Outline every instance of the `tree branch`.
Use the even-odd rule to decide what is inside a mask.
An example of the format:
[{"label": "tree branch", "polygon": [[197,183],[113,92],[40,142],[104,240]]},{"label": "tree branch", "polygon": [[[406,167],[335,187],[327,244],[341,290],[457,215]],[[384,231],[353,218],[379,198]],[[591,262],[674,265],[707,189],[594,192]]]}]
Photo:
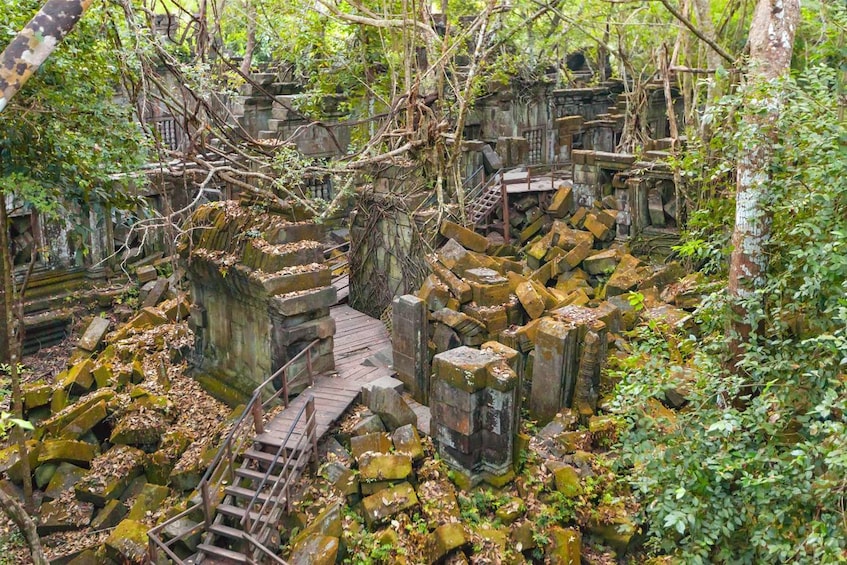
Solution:
[{"label": "tree branch", "polygon": [[714,41],[707,37],[692,24],[688,18],[687,18],[673,6],[670,4],[669,0],[660,0],[660,1],[670,13],[688,28],[694,34],[708,45],[731,65],[735,65],[735,59],[722,48]]}]

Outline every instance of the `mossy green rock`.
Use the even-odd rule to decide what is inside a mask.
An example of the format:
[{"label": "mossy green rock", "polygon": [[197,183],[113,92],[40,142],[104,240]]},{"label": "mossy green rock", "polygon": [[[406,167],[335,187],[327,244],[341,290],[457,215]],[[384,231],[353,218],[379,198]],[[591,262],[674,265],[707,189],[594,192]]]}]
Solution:
[{"label": "mossy green rock", "polygon": [[412,469],[412,462],[410,457],[406,455],[395,455],[372,453],[365,453],[359,459],[359,465],[360,479],[367,481],[374,480],[378,481],[387,480],[402,480],[407,478],[411,475]]},{"label": "mossy green rock", "polygon": [[44,493],[45,499],[50,500],[56,499],[63,493],[73,488],[88,472],[86,469],[77,466],[70,463],[60,463],[56,469]]},{"label": "mossy green rock", "polygon": [[[66,426],[82,414],[101,401],[107,404],[115,397],[115,391],[110,388],[103,388],[81,398],[76,402],[59,410],[50,418],[43,422],[42,426],[51,434],[56,435]],[[53,400],[55,401],[60,394],[59,389],[54,393]]]},{"label": "mossy green rock", "polygon": [[119,500],[115,499],[108,502],[95,516],[91,523],[92,530],[97,531],[114,527],[120,522],[127,513],[127,507]]},{"label": "mossy green rock", "polygon": [[379,492],[363,499],[362,506],[366,523],[370,527],[383,521],[400,512],[413,508],[418,505],[418,499],[414,490],[409,483],[405,482],[399,485]]},{"label": "mossy green rock", "polygon": [[537,543],[534,536],[535,524],[527,520],[513,525],[510,531],[510,541],[517,552],[522,552],[533,549],[537,547]]},{"label": "mossy green rock", "polygon": [[297,546],[303,544],[309,538],[318,535],[340,538],[343,533],[341,515],[342,506],[340,502],[331,504],[316,516],[292,541],[292,546]]},{"label": "mossy green rock", "polygon": [[94,377],[95,383],[98,388],[106,387],[113,383],[114,375],[112,367],[110,364],[102,363],[97,366],[92,372],[92,376]]},{"label": "mossy green rock", "polygon": [[[13,445],[0,451],[0,472],[6,472],[10,479],[14,482],[18,483],[22,482],[21,468],[19,454],[17,445]],[[26,442],[27,453],[30,469],[34,469],[38,464],[38,458],[41,448],[41,443],[33,440],[30,440]]]},{"label": "mossy green rock", "polygon": [[95,551],[91,549],[86,549],[88,550],[83,551],[66,564],[68,565],[101,565],[98,561]]},{"label": "mossy green rock", "polygon": [[169,489],[165,486],[146,484],[137,497],[127,516],[128,519],[141,521],[145,519],[148,512],[154,512],[169,495]]},{"label": "mossy green rock", "polygon": [[192,441],[183,430],[174,429],[168,431],[162,436],[162,440],[158,450],[149,456],[148,461],[145,467],[145,474],[149,482],[155,484],[166,485],[177,461],[190,445]]},{"label": "mossy green rock", "polygon": [[108,557],[119,563],[144,563],[148,542],[147,532],[149,528],[143,523],[132,520],[122,520],[105,542],[105,552]]},{"label": "mossy green rock", "polygon": [[92,504],[73,499],[67,500],[63,499],[49,502],[42,504],[39,515],[37,530],[38,535],[44,535],[57,532],[76,530],[89,525],[94,509]]},{"label": "mossy green rock", "polygon": [[420,438],[415,426],[409,424],[398,428],[393,432],[392,439],[396,452],[410,457],[413,461],[417,461],[423,458],[424,453]]},{"label": "mossy green rock", "polygon": [[59,465],[55,463],[48,463],[40,466],[34,469],[33,475],[36,486],[40,489],[44,489],[49,483]]},{"label": "mossy green rock", "polygon": [[357,474],[348,469],[341,473],[339,477],[333,482],[333,486],[343,495],[346,497],[350,497],[358,495],[360,490],[360,482]]},{"label": "mossy green rock", "polygon": [[66,376],[60,381],[60,387],[65,390],[73,394],[80,394],[89,390],[95,382],[92,373],[95,364],[89,358],[76,364],[68,370]]},{"label": "mossy green rock", "polygon": [[290,557],[287,561],[291,565],[334,565],[338,556],[339,546],[339,538],[330,536],[326,536],[318,534],[314,534],[293,547]]},{"label": "mossy green rock", "polygon": [[350,438],[351,446],[351,451],[354,458],[358,460],[362,455],[369,452],[384,453],[389,453],[393,445],[389,436],[385,433],[372,433]]},{"label": "mossy green rock", "polygon": [[437,563],[454,550],[462,547],[468,544],[468,537],[464,526],[460,523],[449,523],[438,527],[427,537],[426,544],[427,563]]},{"label": "mossy green rock", "polygon": [[178,462],[169,476],[170,485],[177,490],[186,491],[192,490],[197,487],[208,466],[210,465],[216,454],[217,450],[214,445],[204,447],[200,455],[196,460],[192,459],[189,463],[183,464],[183,458],[192,455],[192,448],[189,448]]},{"label": "mossy green rock", "polygon": [[88,466],[97,454],[97,447],[87,442],[72,440],[49,440],[41,442],[41,449],[38,455],[38,463],[41,464],[52,462],[67,462],[81,465]]},{"label": "mossy green rock", "polygon": [[566,497],[571,498],[578,496],[583,493],[583,490],[577,470],[569,466],[564,466],[554,471],[556,489]]},{"label": "mossy green rock", "polygon": [[128,446],[118,445],[91,462],[92,469],[75,487],[75,492],[78,499],[92,502],[99,507],[104,506],[110,500],[119,498],[133,479],[142,473],[145,454],[142,451]]},{"label": "mossy green rock", "polygon": [[63,439],[76,439],[83,435],[107,417],[106,401],[101,400],[75,418],[62,428],[58,435]]},{"label": "mossy green rock", "polygon": [[599,536],[608,545],[621,554],[625,553],[629,546],[631,540],[637,529],[630,518],[621,511],[618,515],[607,523],[589,523],[589,531],[593,534]]},{"label": "mossy green rock", "polygon": [[110,437],[110,443],[138,446],[157,446],[167,429],[168,424],[164,415],[156,410],[145,410],[133,410],[122,416],[115,426]]},{"label": "mossy green rock", "polygon": [[547,563],[554,565],[580,565],[581,559],[581,535],[578,530],[570,528],[552,527],[549,531],[549,536],[552,542],[547,548]]},{"label": "mossy green rock", "polygon": [[128,485],[123,491],[120,496],[119,499],[126,504],[140,494],[147,484],[147,481],[145,475],[139,475],[132,479]]},{"label": "mossy green rock", "polygon": [[508,502],[497,509],[495,515],[504,525],[509,525],[516,521],[523,513],[525,509],[525,505],[521,499],[513,496]]},{"label": "mossy green rock", "polygon": [[23,384],[21,388],[23,397],[24,408],[28,411],[43,406],[49,405],[53,394],[53,387],[49,384],[41,382]]}]

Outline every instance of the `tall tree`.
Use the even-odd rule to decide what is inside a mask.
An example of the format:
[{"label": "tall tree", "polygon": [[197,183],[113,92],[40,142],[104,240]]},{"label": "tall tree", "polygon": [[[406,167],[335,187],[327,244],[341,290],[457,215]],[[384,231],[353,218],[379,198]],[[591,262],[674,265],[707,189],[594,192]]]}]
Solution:
[{"label": "tall tree", "polygon": [[770,238],[773,215],[770,205],[770,168],[777,131],[776,125],[783,101],[777,80],[789,72],[796,29],[800,16],[800,0],[759,0],[751,24],[748,41],[750,57],[746,88],[747,96],[742,124],[745,141],[738,158],[736,182],[736,209],[729,274],[729,293],[733,311],[729,330],[730,368],[736,372],[746,344],[762,329],[764,319],[759,291],[765,286],[769,262],[767,246]]}]

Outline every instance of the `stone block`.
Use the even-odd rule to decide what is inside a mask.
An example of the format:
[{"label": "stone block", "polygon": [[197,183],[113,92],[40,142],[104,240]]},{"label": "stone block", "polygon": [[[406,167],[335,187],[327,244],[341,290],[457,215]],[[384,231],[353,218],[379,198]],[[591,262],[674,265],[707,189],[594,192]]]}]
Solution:
[{"label": "stone block", "polygon": [[47,500],[55,500],[62,494],[74,488],[74,486],[88,471],[85,469],[72,464],[63,462],[58,465],[44,492],[44,498]]},{"label": "stone block", "polygon": [[544,318],[539,323],[536,340],[533,374],[530,402],[530,415],[542,425],[550,421],[562,407],[566,406],[570,399],[575,381],[578,350],[578,332],[574,326],[549,318]]},{"label": "stone block", "polygon": [[88,465],[95,457],[97,453],[97,446],[91,444],[86,442],[71,440],[50,440],[42,442],[40,452],[38,456],[38,463],[43,464],[53,462],[57,463],[66,462],[81,465]]},{"label": "stone block", "polygon": [[415,491],[409,483],[405,482],[398,485],[362,499],[362,506],[366,522],[369,528],[382,523],[397,513],[411,509],[417,506],[419,502]]},{"label": "stone block", "polygon": [[585,271],[592,275],[607,275],[613,273],[619,261],[617,250],[609,249],[592,254],[583,261],[583,267]]},{"label": "stone block", "polygon": [[169,489],[165,486],[150,484],[145,484],[129,511],[126,519],[144,521],[148,518],[148,514],[154,513],[169,495]]},{"label": "stone block", "polygon": [[470,541],[466,531],[464,525],[460,523],[448,523],[440,526],[428,535],[425,544],[425,548],[427,563],[433,564],[441,562],[449,553],[468,545]]},{"label": "stone block", "polygon": [[424,281],[418,293],[418,297],[426,303],[429,310],[434,311],[447,307],[449,299],[451,298],[449,288],[434,275],[429,275]]},{"label": "stone block", "polygon": [[581,533],[576,528],[564,528],[555,526],[549,529],[549,537],[552,543],[547,548],[547,562],[551,565],[579,565],[581,561]]},{"label": "stone block", "polygon": [[159,277],[155,282],[154,285],[142,302],[142,307],[154,307],[162,300],[169,287],[169,279]]},{"label": "stone block", "polygon": [[34,382],[32,383],[25,383],[21,385],[24,409],[28,411],[40,407],[49,405],[53,394],[53,387],[49,384],[41,382]]},{"label": "stone block", "polygon": [[118,524],[127,513],[127,508],[121,501],[115,499],[108,502],[97,514],[91,522],[91,528],[96,531],[112,528]]},{"label": "stone block", "polygon": [[380,417],[388,428],[392,430],[408,424],[417,425],[417,417],[416,415],[397,391],[392,388],[375,388],[370,392],[368,405],[369,409]]},{"label": "stone block", "polygon": [[418,461],[423,458],[424,454],[423,447],[421,443],[420,437],[415,426],[410,424],[397,428],[392,435],[392,439],[396,453],[408,456],[413,461]]},{"label": "stone block", "polygon": [[76,364],[70,368],[60,382],[61,388],[73,394],[80,394],[84,393],[90,389],[94,382],[93,376],[91,372],[94,367],[94,363],[91,359],[87,359]]},{"label": "stone block", "polygon": [[372,414],[368,416],[365,416],[353,426],[351,432],[354,436],[358,436],[371,433],[386,432],[385,427],[381,419],[378,415]]},{"label": "stone block", "polygon": [[584,221],[584,228],[591,232],[594,237],[601,241],[606,241],[614,237],[615,232],[598,220],[597,216],[593,212],[587,214]]},{"label": "stone block", "polygon": [[624,294],[636,288],[644,278],[645,272],[639,268],[641,261],[629,254],[625,254],[621,258],[615,270],[607,282],[606,287],[606,296],[609,297]]},{"label": "stone block", "polygon": [[123,520],[112,532],[105,542],[105,553],[112,560],[119,563],[143,563],[147,554],[148,541],[147,532],[149,528],[143,523],[132,520]]},{"label": "stone block", "polygon": [[154,266],[148,265],[139,267],[136,271],[136,277],[139,284],[144,284],[148,282],[153,281],[157,278],[157,272]]},{"label": "stone block", "polygon": [[91,471],[74,486],[76,497],[80,500],[91,502],[100,507],[104,506],[110,500],[119,498],[131,481],[142,473],[145,459],[144,452],[131,447],[119,445],[114,447],[91,462]]},{"label": "stone block", "polygon": [[434,256],[427,257],[427,262],[434,275],[449,288],[451,294],[458,300],[461,305],[472,300],[472,292],[471,288],[467,283],[441,264]]},{"label": "stone block", "polygon": [[535,319],[540,317],[545,312],[545,305],[544,301],[530,282],[524,282],[517,285],[515,292],[523,307],[530,318]]},{"label": "stone block", "polygon": [[307,271],[305,267],[293,267],[289,273],[287,269],[268,277],[262,277],[261,282],[266,293],[271,296],[283,295],[325,287],[331,284],[332,271],[327,267],[317,264],[312,264]]},{"label": "stone block", "polygon": [[371,452],[363,454],[358,460],[360,479],[367,481],[400,480],[405,480],[409,478],[412,473],[412,460],[408,455],[400,454],[384,454]]},{"label": "stone block", "polygon": [[372,433],[350,438],[352,456],[358,460],[363,454],[371,452],[382,453],[387,453],[392,449],[393,445],[389,436],[385,433]]},{"label": "stone block", "polygon": [[90,523],[94,508],[92,504],[76,500],[71,497],[65,499],[46,502],[41,506],[36,529],[37,533],[42,536],[53,533],[67,531],[71,531],[83,528]]},{"label": "stone block", "polygon": [[337,299],[335,287],[330,286],[299,292],[293,292],[288,294],[275,296],[270,299],[269,306],[273,313],[286,317],[298,316],[309,312],[328,308],[336,303]]},{"label": "stone block", "polygon": [[573,200],[572,187],[567,185],[559,187],[555,194],[551,202],[547,209],[547,213],[554,218],[563,218],[570,214],[573,208],[574,203]]},{"label": "stone block", "polygon": [[110,325],[110,320],[107,318],[95,317],[89,325],[77,344],[78,348],[91,352],[96,351],[103,339]]},{"label": "stone block", "polygon": [[62,428],[58,435],[63,439],[76,439],[83,435],[107,417],[106,401],[101,400],[93,405],[87,410],[69,422],[66,426]]},{"label": "stone block", "polygon": [[459,225],[448,220],[444,220],[441,225],[440,232],[444,237],[455,240],[460,244],[467,249],[481,253],[484,253],[488,247],[488,240],[482,235],[477,233],[472,230]]}]

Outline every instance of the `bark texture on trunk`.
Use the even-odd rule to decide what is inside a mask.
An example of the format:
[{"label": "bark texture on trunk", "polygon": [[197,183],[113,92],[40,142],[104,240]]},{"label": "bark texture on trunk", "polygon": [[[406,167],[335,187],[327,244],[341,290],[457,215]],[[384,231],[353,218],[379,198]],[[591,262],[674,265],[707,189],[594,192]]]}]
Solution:
[{"label": "bark texture on trunk", "polygon": [[0,56],[0,113],[7,106],[10,100],[49,56],[56,47],[73,28],[94,0],[49,0],[7,46]]},{"label": "bark texture on trunk", "polygon": [[800,0],[759,0],[749,32],[750,61],[747,82],[752,94],[747,100],[743,120],[743,127],[749,134],[737,162],[735,224],[732,240],[733,249],[730,262],[729,279],[729,293],[733,308],[729,338],[731,357],[730,367],[737,370],[737,362],[753,332],[759,331],[763,319],[755,319],[750,300],[766,284],[769,261],[767,247],[771,235],[772,213],[769,206],[770,169],[781,101],[778,94],[766,85],[789,71],[796,29],[800,14]]},{"label": "bark texture on trunk", "polygon": [[4,490],[0,489],[0,507],[5,514],[14,522],[24,536],[30,549],[34,565],[47,565],[48,562],[44,554],[36,528],[36,524],[17,500],[7,494]]}]

